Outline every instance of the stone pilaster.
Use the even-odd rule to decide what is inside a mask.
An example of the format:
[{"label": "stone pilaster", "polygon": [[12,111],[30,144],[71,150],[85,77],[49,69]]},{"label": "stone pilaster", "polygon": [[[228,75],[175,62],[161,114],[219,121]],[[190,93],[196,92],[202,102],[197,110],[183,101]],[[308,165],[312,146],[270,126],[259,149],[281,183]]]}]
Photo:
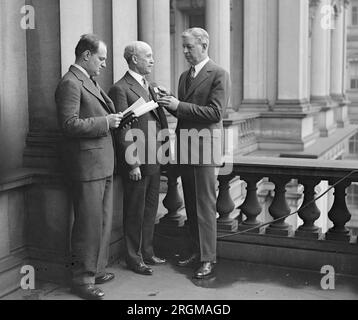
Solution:
[{"label": "stone pilaster", "polygon": [[170,68],[167,66],[170,66],[170,4],[170,0],[138,0],[138,15],[139,19],[138,23],[139,27],[139,40],[145,41],[152,47],[155,63],[154,68],[150,77],[158,84],[170,89],[171,81]]},{"label": "stone pilaster", "polygon": [[244,85],[243,100],[239,110],[244,111],[268,111],[267,81],[267,74],[268,70],[267,63],[267,9],[268,7],[267,0],[245,0],[244,5]]},{"label": "stone pilaster", "polygon": [[[125,46],[131,42],[137,40],[138,29],[137,8],[137,1],[124,1],[112,0],[112,4],[113,38],[113,74],[114,82],[118,81],[125,73],[128,68],[127,64],[123,56]],[[124,29],[127,32],[123,32]]]},{"label": "stone pilaster", "polygon": [[311,104],[320,108],[320,112],[318,116],[318,128],[321,136],[328,136],[336,128],[336,124],[334,120],[334,104],[330,96],[331,74],[331,29],[333,28],[333,12],[329,11],[331,0],[321,0],[319,1],[310,1],[312,22],[311,31],[311,83]]}]

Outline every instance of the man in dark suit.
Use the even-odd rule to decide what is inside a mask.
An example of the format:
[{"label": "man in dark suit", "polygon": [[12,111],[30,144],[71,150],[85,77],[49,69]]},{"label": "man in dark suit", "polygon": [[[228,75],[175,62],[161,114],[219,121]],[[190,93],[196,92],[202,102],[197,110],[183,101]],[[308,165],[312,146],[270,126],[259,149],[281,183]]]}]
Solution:
[{"label": "man in dark suit", "polygon": [[190,232],[190,254],[177,262],[179,266],[192,265],[195,261],[200,261],[200,267],[194,272],[194,277],[201,279],[211,275],[216,261],[216,190],[215,186],[218,168],[221,164],[222,152],[222,133],[223,127],[222,120],[225,109],[228,104],[230,93],[230,78],[228,73],[208,58],[209,38],[208,32],[200,28],[187,29],[182,35],[184,54],[191,67],[181,75],[179,82],[178,99],[172,96],[161,97],[157,102],[178,118],[178,122],[176,131],[179,168],[182,181],[187,219]]},{"label": "man in dark suit", "polygon": [[112,218],[114,155],[114,150],[111,130],[118,127],[122,118],[122,114],[116,114],[113,103],[92,77],[99,75],[102,68],[106,67],[107,50],[105,43],[99,40],[95,35],[88,34],[82,36],[75,49],[76,62],[63,77],[59,83],[55,94],[59,124],[64,136],[62,146],[64,170],[67,175],[71,193],[73,197],[74,219],[71,242],[72,258],[72,288],[73,292],[85,299],[101,299],[104,295],[103,291],[94,285],[104,283],[113,279],[114,275],[105,271],[108,260],[110,238],[112,226]]},{"label": "man in dark suit", "polygon": [[[117,135],[117,169],[123,179],[124,193],[123,201],[124,211],[124,231],[127,266],[138,274],[151,275],[154,270],[148,265],[156,265],[165,263],[166,261],[156,256],[153,249],[153,240],[155,221],[158,207],[160,180],[160,161],[157,157],[157,152],[162,144],[157,138],[158,132],[169,127],[162,107],[140,116],[130,129],[120,130]],[[122,112],[136,102],[139,98],[143,98],[146,102],[157,99],[152,85],[148,84],[146,77],[151,72],[154,62],[151,48],[146,42],[137,41],[132,43],[125,48],[124,56],[129,66],[128,72],[110,89],[109,94],[114,103],[117,112]],[[133,145],[139,153],[134,155],[129,152]]]}]

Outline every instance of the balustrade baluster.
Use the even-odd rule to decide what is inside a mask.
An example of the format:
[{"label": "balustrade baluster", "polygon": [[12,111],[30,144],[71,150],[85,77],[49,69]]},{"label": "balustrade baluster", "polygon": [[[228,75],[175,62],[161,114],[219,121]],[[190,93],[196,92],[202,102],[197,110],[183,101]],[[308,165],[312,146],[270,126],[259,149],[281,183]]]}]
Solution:
[{"label": "balustrade baluster", "polygon": [[[340,183],[335,187],[334,198],[334,202],[328,214],[329,219],[333,222],[334,226],[327,232],[325,238],[326,240],[343,241],[350,242],[350,231],[345,227],[346,223],[350,220],[351,216],[346,204],[346,188],[352,183],[349,181],[344,181]],[[330,181],[332,185],[337,181]]]},{"label": "balustrade baluster", "polygon": [[315,197],[315,187],[320,183],[320,179],[309,178],[299,182],[304,186],[304,199],[300,209],[298,213],[299,217],[303,220],[303,224],[296,230],[295,235],[296,237],[300,237],[318,239],[321,234],[321,228],[317,227],[314,223],[320,216],[320,211],[317,206],[315,201],[313,201]]},{"label": "balustrade baluster", "polygon": [[235,208],[235,204],[231,197],[230,190],[230,182],[234,176],[231,175],[218,175],[219,187],[219,192],[216,205],[216,209],[219,214],[219,217],[217,221],[217,225],[218,231],[227,232],[236,232],[238,225],[238,220],[231,218],[231,214]]},{"label": "balustrade baluster", "polygon": [[266,228],[266,233],[269,234],[288,236],[292,230],[292,226],[285,222],[285,219],[280,219],[282,217],[288,215],[291,211],[288,205],[286,198],[286,185],[290,180],[290,178],[282,177],[274,177],[269,179],[275,184],[275,195],[273,200],[269,208],[269,212],[271,216],[272,216],[274,220],[279,219],[279,220],[270,224],[268,228]]},{"label": "balustrade baluster", "polygon": [[172,170],[168,170],[165,174],[168,178],[167,185],[167,192],[165,197],[163,200],[163,206],[169,211],[166,215],[160,219],[160,223],[159,224],[163,227],[179,227],[183,226],[185,219],[186,219],[184,215],[179,214],[179,210],[183,205],[183,201],[179,193],[178,188],[178,177]]},{"label": "balustrade baluster", "polygon": [[[238,226],[238,230],[243,231],[260,225],[262,223],[257,220],[257,216],[261,213],[262,209],[258,199],[257,192],[257,183],[261,178],[255,175],[249,175],[245,174],[240,177],[247,182],[247,187],[246,188],[247,192],[245,200],[241,206],[239,207],[243,213],[247,218]],[[260,228],[256,229],[248,231],[256,234],[260,232]]]}]

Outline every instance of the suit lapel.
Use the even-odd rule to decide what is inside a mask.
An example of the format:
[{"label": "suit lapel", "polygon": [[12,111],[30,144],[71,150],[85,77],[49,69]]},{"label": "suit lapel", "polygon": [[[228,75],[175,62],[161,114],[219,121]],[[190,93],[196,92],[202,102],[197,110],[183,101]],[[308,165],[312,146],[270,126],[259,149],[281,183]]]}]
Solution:
[{"label": "suit lapel", "polygon": [[[70,71],[75,74],[76,77],[83,83],[83,87],[97,98],[98,98],[106,110],[110,112],[110,113],[114,112],[114,109],[112,105],[112,101],[110,99],[104,92],[101,88],[96,87],[94,83],[82,72],[75,67],[71,66]],[[103,93],[108,99],[109,103],[104,99]]]},{"label": "suit lapel", "polygon": [[[195,77],[187,91],[184,95],[184,100],[187,100],[190,95],[194,92],[197,87],[209,77],[210,73],[212,70],[212,62],[210,59],[209,61],[202,69],[196,77]],[[188,70],[183,77],[182,81],[181,82],[181,90],[185,91],[185,80],[188,74],[189,70]]]},{"label": "suit lapel", "polygon": [[129,86],[131,91],[133,91],[138,97],[142,97],[146,102],[149,102],[149,97],[145,89],[127,72],[125,76],[125,79]]},{"label": "suit lapel", "polygon": [[[125,76],[125,78],[130,87],[131,90],[139,97],[140,97],[144,98],[146,102],[149,102],[150,98],[146,90],[127,72]],[[149,85],[149,93],[153,96],[153,100],[156,100],[154,91],[151,85]],[[160,118],[158,114],[155,110],[151,111],[151,112],[155,117],[159,122],[160,120]],[[154,92],[154,96],[153,94]]]}]

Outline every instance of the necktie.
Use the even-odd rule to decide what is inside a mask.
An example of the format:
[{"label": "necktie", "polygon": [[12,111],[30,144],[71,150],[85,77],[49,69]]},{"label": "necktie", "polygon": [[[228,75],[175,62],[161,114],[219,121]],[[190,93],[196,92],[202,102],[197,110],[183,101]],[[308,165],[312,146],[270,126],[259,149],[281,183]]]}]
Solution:
[{"label": "necktie", "polygon": [[148,83],[145,77],[142,78],[143,87],[148,93],[149,91],[149,90],[148,87],[149,89]]},{"label": "necktie", "polygon": [[96,81],[95,81],[93,77],[90,77],[91,80],[97,89],[98,89],[98,85]]},{"label": "necktie", "polygon": [[186,92],[189,89],[191,84],[194,79],[195,71],[195,67],[193,66],[192,65],[188,73],[186,80]]}]

